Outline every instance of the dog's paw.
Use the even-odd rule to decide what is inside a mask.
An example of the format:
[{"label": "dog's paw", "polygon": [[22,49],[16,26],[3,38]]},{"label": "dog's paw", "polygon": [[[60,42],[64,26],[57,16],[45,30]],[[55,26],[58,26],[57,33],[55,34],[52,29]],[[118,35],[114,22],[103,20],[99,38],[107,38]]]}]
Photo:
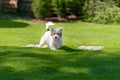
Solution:
[{"label": "dog's paw", "polygon": [[48,48],[50,46],[46,45],[42,45],[42,46],[38,44],[36,47],[41,48]]},{"label": "dog's paw", "polygon": [[52,50],[57,50],[57,48],[49,48]]},{"label": "dog's paw", "polygon": [[24,47],[35,47],[35,44],[29,44]]}]

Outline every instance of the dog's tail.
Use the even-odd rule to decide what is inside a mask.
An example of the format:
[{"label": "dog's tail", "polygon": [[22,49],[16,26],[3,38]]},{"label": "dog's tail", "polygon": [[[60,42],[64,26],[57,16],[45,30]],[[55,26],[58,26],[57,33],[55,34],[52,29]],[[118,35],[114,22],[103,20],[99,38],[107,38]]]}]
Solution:
[{"label": "dog's tail", "polygon": [[46,31],[49,31],[50,30],[49,27],[55,24],[52,22],[47,22],[46,25]]}]

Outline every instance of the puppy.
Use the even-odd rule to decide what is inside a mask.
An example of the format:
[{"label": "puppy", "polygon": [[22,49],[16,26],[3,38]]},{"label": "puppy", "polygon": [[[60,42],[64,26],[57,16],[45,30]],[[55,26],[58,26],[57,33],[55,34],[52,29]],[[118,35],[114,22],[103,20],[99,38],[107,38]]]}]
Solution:
[{"label": "puppy", "polygon": [[60,28],[51,28],[51,29],[50,31],[49,26],[54,25],[54,23],[53,22],[49,22],[47,23],[46,24],[46,32],[44,34],[41,38],[39,45],[39,47],[43,47],[46,42],[49,46],[51,48],[49,49],[56,50],[62,46],[62,30],[64,29]]}]

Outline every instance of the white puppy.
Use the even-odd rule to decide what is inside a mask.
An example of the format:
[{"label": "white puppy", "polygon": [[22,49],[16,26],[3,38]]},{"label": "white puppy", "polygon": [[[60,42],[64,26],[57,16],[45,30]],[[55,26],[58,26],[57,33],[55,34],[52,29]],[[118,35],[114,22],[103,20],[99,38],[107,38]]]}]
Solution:
[{"label": "white puppy", "polygon": [[64,29],[60,28],[55,28],[57,29],[53,28],[50,30],[49,31],[49,26],[54,25],[54,23],[53,22],[49,22],[47,23],[46,24],[46,30],[47,30],[43,36],[42,37],[40,41],[39,46],[40,47],[44,46],[45,42],[47,42],[50,48],[50,49],[55,50],[61,47],[62,45],[62,30]]}]

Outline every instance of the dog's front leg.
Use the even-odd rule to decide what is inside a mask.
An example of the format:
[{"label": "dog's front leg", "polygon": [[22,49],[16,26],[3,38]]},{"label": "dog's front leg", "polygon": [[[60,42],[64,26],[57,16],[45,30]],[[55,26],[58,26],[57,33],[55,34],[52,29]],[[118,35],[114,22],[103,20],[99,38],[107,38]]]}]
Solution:
[{"label": "dog's front leg", "polygon": [[42,39],[41,39],[39,44],[38,47],[42,47],[44,45],[45,41]]},{"label": "dog's front leg", "polygon": [[57,50],[57,47],[53,44],[55,43],[50,43],[49,45],[50,49],[55,50]]},{"label": "dog's front leg", "polygon": [[57,50],[57,48],[53,45],[51,45],[50,48],[52,50]]},{"label": "dog's front leg", "polygon": [[60,39],[57,43],[56,45],[57,49],[61,47],[62,45],[62,39]]}]

